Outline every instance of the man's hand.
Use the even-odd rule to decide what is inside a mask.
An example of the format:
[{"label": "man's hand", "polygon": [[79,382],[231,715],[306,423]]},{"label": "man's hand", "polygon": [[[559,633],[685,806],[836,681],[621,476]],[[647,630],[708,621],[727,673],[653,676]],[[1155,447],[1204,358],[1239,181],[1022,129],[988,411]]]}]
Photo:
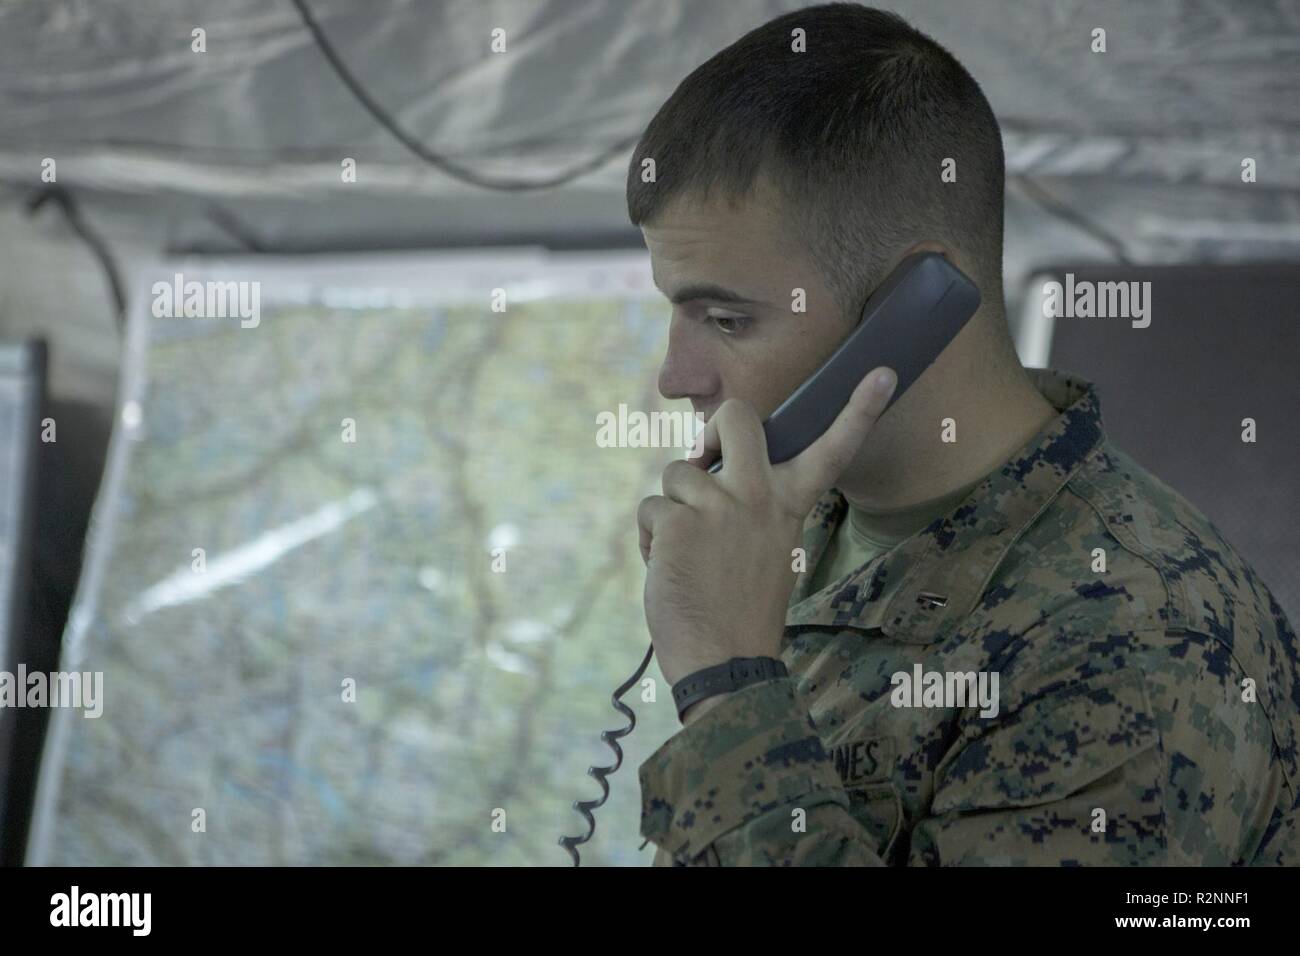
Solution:
[{"label": "man's hand", "polygon": [[[799,456],[776,466],[769,464],[763,426],[753,407],[734,398],[723,403],[707,424],[690,458],[669,463],[662,476],[663,495],[646,497],[639,505],[640,549],[647,566],[644,600],[648,625],[664,678],[674,685],[689,673],[738,657],[778,656],[790,594],[794,588],[793,550],[801,544],[803,523],[818,498],[840,478],[889,400],[897,381],[892,369],[878,368],[863,380],[831,427]],[[720,453],[725,460],[721,471],[711,476],[706,469]]]}]

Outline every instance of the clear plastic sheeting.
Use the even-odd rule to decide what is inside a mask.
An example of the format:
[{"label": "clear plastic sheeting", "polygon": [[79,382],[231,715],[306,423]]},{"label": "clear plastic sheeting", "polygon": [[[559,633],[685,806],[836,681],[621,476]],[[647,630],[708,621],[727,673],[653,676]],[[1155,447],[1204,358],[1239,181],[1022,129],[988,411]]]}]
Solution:
[{"label": "clear plastic sheeting", "polygon": [[[521,251],[506,294],[547,277],[547,293],[494,313],[481,293],[459,294],[456,280],[498,260],[424,258],[161,263],[142,272],[137,291],[173,281],[261,283],[257,325],[230,318],[156,318],[148,294],[132,317],[126,377],[105,485],[97,503],[87,562],[60,668],[103,673],[103,715],[57,712],[42,768],[29,861],[44,864],[565,864],[557,837],[583,828],[570,803],[599,795],[585,769],[610,760],[599,732],[623,722],[608,699],[644,653],[643,579],[634,509],[678,449],[596,447],[597,414],[619,407],[660,408],[653,377],[665,343],[666,311],[633,287],[650,281],[637,256],[547,257]],[[617,778],[588,862],[638,864],[639,792],[633,770]],[[632,698],[641,726],[626,750],[634,767],[677,727],[671,695],[662,684],[653,702]],[[377,278],[405,304],[346,303],[346,289],[367,289]]]},{"label": "clear plastic sheeting", "polygon": [[[128,193],[177,192],[217,199],[340,198],[340,161],[352,156],[361,172],[346,194],[389,198],[393,207],[335,208],[322,225],[362,230],[421,198],[457,201],[439,208],[442,229],[465,228],[458,213],[486,195],[422,164],[374,122],[333,73],[290,4],[237,0],[216,7],[159,0],[59,0],[0,8],[0,108],[7,132],[0,146],[0,180],[28,182],[44,156],[65,161],[77,184]],[[1256,160],[1259,191],[1275,197],[1300,187],[1300,6],[1287,0],[1232,4],[1211,0],[1166,0],[1142,4],[1051,0],[914,0],[890,6],[953,51],[981,83],[1005,131],[1010,174],[1090,179],[1088,208],[1098,210],[1123,183],[1218,186],[1189,204],[1175,190],[1162,198],[1164,219],[1240,222],[1242,158]],[[556,0],[502,3],[455,0],[358,5],[347,0],[307,0],[323,30],[373,97],[426,147],[482,174],[540,179],[581,163],[638,134],[686,73],[751,28],[806,3],[789,0],[631,0],[615,3]],[[573,232],[625,226],[621,197],[625,155],[563,191],[608,196],[565,224]],[[1263,221],[1294,222],[1294,203],[1284,202]],[[508,198],[517,212],[543,199],[518,193]],[[192,52],[192,32],[204,29],[207,53]],[[505,30],[506,50],[491,52],[495,29]],[[1093,51],[1096,30],[1105,30],[1105,52]]]}]

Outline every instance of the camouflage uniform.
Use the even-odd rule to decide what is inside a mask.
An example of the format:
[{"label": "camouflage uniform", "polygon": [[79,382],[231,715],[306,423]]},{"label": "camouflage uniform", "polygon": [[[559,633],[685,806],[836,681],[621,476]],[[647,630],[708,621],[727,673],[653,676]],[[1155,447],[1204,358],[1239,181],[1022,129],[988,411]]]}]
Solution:
[{"label": "camouflage uniform", "polygon": [[[1300,858],[1297,816],[1297,740],[1300,686],[1296,636],[1268,589],[1201,513],[1106,440],[1093,387],[1059,372],[1035,371],[1036,385],[1062,414],[945,517],[816,594],[805,594],[811,575],[801,574],[789,607],[781,654],[791,676],[741,689],[667,741],[641,767],[642,835],[656,845],[655,865],[1178,865],[1295,864]],[[895,707],[891,674],[925,671],[998,673],[1000,694],[997,716],[980,716],[979,706]],[[847,507],[834,489],[813,508],[803,532],[811,570]],[[1106,571],[1093,571],[1101,548]]]}]

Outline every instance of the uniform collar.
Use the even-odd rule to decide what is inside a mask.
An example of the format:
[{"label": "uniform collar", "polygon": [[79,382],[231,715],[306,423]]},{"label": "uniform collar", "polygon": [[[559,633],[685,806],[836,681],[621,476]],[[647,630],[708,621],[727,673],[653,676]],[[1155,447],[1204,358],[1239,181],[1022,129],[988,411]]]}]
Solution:
[{"label": "uniform collar", "polygon": [[[1098,396],[1091,382],[1057,371],[1028,369],[1032,382],[1060,414],[949,512],[840,583],[809,596],[806,592],[813,575],[805,573],[797,584],[787,615],[787,626],[823,626],[883,631],[889,637],[923,645],[946,639],[972,611],[1009,549],[1061,490],[1091,452],[1105,439]],[[810,570],[814,569],[848,507],[842,493],[833,488],[820,499],[805,522],[803,543]]]}]

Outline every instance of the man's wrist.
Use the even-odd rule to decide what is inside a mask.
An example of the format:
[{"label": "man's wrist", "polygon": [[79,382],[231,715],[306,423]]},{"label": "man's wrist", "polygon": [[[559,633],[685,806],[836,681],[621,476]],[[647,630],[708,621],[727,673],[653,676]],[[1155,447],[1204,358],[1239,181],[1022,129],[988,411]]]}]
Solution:
[{"label": "man's wrist", "polygon": [[[698,705],[758,683],[787,675],[787,670],[783,662],[777,657],[761,657],[747,658],[735,657],[723,663],[703,668],[682,678],[673,685],[672,694],[682,723],[686,726],[688,714]],[[712,708],[706,708],[701,713]]]}]

